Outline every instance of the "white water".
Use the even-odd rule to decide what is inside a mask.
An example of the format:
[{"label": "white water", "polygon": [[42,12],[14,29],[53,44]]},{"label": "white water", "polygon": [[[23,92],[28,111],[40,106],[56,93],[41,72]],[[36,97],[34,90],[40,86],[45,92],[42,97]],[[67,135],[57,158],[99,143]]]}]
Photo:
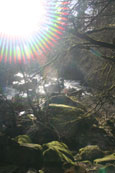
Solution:
[{"label": "white water", "polygon": [[[42,81],[39,85],[38,83],[35,89],[37,94],[38,93],[42,95],[45,95],[46,93],[44,89],[45,86],[45,88],[49,94],[56,93],[58,93],[58,89],[57,89],[59,85],[58,80],[57,78],[49,78],[45,84],[44,85],[44,81]],[[79,81],[64,80],[64,89],[72,89],[72,88],[76,90],[77,91],[81,90],[82,89],[86,90],[85,89],[83,86],[81,86]],[[19,92],[15,89],[9,86],[9,87],[4,88],[4,93],[7,98],[7,99],[11,100],[16,94],[19,94]],[[14,76],[20,76],[18,77],[22,78],[19,83],[19,81],[15,81],[14,80],[13,85],[17,84],[18,85],[23,85],[25,83],[23,79],[23,75],[20,73],[19,73]],[[37,80],[37,82],[41,81],[42,78],[40,76],[36,76],[38,77],[33,78]],[[22,92],[21,94],[20,92],[20,96],[26,98],[27,96],[27,94]],[[90,94],[86,92],[85,92],[85,94]],[[33,90],[31,89],[30,89],[31,91],[30,92]],[[28,75],[27,76],[28,78]]]}]

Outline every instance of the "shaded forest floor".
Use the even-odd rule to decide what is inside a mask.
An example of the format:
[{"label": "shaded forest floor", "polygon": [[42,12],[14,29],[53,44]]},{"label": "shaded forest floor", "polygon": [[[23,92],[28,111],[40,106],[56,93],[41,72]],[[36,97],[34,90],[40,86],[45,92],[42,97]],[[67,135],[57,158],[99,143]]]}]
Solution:
[{"label": "shaded forest floor", "polygon": [[52,96],[48,101],[48,106],[44,107],[41,114],[39,114],[39,118],[33,117],[31,113],[28,113],[17,117],[17,128],[13,129],[9,128],[5,129],[5,132],[1,132],[0,139],[0,146],[1,160],[0,173],[32,173],[36,172],[45,173],[83,173],[87,172],[92,173],[101,173],[105,171],[107,173],[115,173],[115,121],[114,106],[107,105],[103,108],[101,107],[97,112],[97,109],[94,109],[96,104],[92,104],[93,100],[89,99],[90,95],[83,99],[82,98],[78,101],[75,96],[67,96],[62,94],[60,95]]}]

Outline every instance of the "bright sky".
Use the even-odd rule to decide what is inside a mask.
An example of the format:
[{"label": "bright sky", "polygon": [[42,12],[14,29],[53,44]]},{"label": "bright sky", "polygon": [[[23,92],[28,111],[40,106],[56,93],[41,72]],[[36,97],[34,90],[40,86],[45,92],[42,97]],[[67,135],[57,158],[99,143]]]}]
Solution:
[{"label": "bright sky", "polygon": [[42,3],[43,0],[0,0],[0,33],[2,33],[8,36],[13,36],[24,37],[38,30],[42,22],[44,21],[46,12]]}]

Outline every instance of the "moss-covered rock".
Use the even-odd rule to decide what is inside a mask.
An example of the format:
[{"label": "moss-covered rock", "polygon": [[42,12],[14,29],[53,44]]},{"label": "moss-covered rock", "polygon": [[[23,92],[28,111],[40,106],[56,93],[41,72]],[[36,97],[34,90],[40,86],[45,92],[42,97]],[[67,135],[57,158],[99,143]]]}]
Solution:
[{"label": "moss-covered rock", "polygon": [[[50,123],[58,132],[61,138],[64,142],[65,143],[72,149],[80,148],[85,146],[87,145],[87,141],[86,139],[81,143],[81,141],[80,141],[82,137],[82,133],[85,133],[87,128],[88,131],[93,125],[93,124],[97,124],[97,121],[94,116],[85,114],[86,113],[83,109],[71,106],[59,104],[50,104],[49,107],[49,117]],[[80,142],[81,144],[80,143],[80,147],[79,144]]]},{"label": "moss-covered rock", "polygon": [[8,146],[6,152],[6,162],[13,163],[16,165],[19,165],[24,167],[33,168],[41,168],[43,160],[42,153],[42,147],[40,145],[36,144],[29,144],[23,143],[25,144],[22,144],[18,146]]},{"label": "moss-covered rock", "polygon": [[59,95],[57,96],[53,96],[48,100],[49,101],[45,103],[46,105],[49,104],[59,104],[71,106],[75,107],[80,108],[86,111],[86,109],[84,105],[78,101],[74,99],[71,97],[63,95]]},{"label": "moss-covered rock", "polygon": [[14,138],[14,139],[16,142],[20,144],[25,143],[32,143],[31,139],[30,138],[28,135],[20,135]]},{"label": "moss-covered rock", "polygon": [[63,142],[54,141],[47,144],[45,144],[43,145],[44,153],[43,151],[44,161],[44,167],[43,169],[44,173],[86,173],[86,172],[85,168],[79,165],[76,165],[75,163],[72,155],[66,144],[62,143]]},{"label": "moss-covered rock", "polygon": [[87,146],[83,148],[82,147],[79,151],[80,159],[83,160],[88,160],[93,161],[94,159],[103,157],[104,155],[103,151],[98,147],[100,146],[94,145],[91,145]]},{"label": "moss-covered rock", "polygon": [[50,104],[49,107],[49,112],[54,115],[55,113],[55,117],[57,115],[59,115],[57,116],[62,115],[64,119],[66,115],[66,117],[67,120],[72,120],[76,117],[79,117],[85,113],[85,111],[84,110],[80,108],[75,108],[77,107],[61,104]]},{"label": "moss-covered rock", "polygon": [[115,153],[113,153],[113,154],[105,156],[105,157],[94,160],[94,163],[99,164],[113,163],[115,163]]},{"label": "moss-covered rock", "polygon": [[57,140],[58,140],[58,137],[56,132],[51,128],[50,129],[50,125],[46,123],[48,122],[46,120],[45,123],[42,124],[41,122],[41,124],[39,123],[34,124],[33,126],[30,126],[29,131],[28,129],[27,133],[30,137],[33,143],[37,143],[42,145],[42,144]]},{"label": "moss-covered rock", "polygon": [[62,143],[63,142],[54,141],[47,144],[44,144],[43,147],[44,152],[43,150],[44,165],[48,167],[54,166],[55,167],[62,166],[64,164],[74,165],[74,159],[71,153],[66,144]]},{"label": "moss-covered rock", "polygon": [[[114,147],[115,145],[115,141],[113,137],[108,135],[104,128],[99,128],[97,124],[95,127],[94,121],[95,117],[94,116],[94,120],[90,115],[88,119],[88,116],[86,119],[85,117],[80,120],[77,127],[78,127],[76,131],[76,135],[75,139],[76,143],[76,147],[79,146],[77,147],[81,148],[85,146],[90,144],[91,145],[98,145],[101,149],[105,150],[109,150],[109,149]],[[88,123],[89,121],[89,125]]]},{"label": "moss-covered rock", "polygon": [[10,164],[16,165],[21,167],[32,168],[40,169],[42,166],[43,161],[42,148],[40,145],[36,144],[31,144],[25,143],[19,144],[13,140],[12,140],[6,136],[1,136],[0,139],[0,162]]}]

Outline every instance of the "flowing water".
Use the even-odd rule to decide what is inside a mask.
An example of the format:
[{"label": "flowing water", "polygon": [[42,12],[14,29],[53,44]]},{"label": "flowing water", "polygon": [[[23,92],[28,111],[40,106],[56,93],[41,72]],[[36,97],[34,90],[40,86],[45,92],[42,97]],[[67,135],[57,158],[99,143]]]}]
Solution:
[{"label": "flowing water", "polygon": [[[31,83],[32,81],[32,85],[35,81],[34,89],[29,89],[29,92],[32,93],[34,91],[40,95],[45,95],[46,93],[50,95],[51,94],[55,93],[59,93],[62,92],[63,94],[64,89],[68,91],[70,89],[74,89],[74,91],[76,91],[83,90],[84,92],[83,91],[82,95],[91,94],[87,92],[85,87],[81,85],[79,81],[67,80],[63,80],[63,83],[62,80],[60,85],[60,80],[62,79],[52,78],[48,78],[48,80],[44,82],[44,81],[41,76],[38,76],[33,79],[35,80],[30,80]],[[23,97],[26,98],[27,96],[28,95],[24,92],[20,92],[12,87],[8,86],[10,87],[5,87],[4,90],[4,94],[7,98],[8,99],[10,100],[18,94]],[[15,75],[18,76],[22,78],[23,79],[19,81],[15,81],[14,80],[13,85],[24,86],[22,85],[26,82],[24,82],[23,77],[21,73],[19,73]],[[28,78],[28,75],[27,76]]]}]

